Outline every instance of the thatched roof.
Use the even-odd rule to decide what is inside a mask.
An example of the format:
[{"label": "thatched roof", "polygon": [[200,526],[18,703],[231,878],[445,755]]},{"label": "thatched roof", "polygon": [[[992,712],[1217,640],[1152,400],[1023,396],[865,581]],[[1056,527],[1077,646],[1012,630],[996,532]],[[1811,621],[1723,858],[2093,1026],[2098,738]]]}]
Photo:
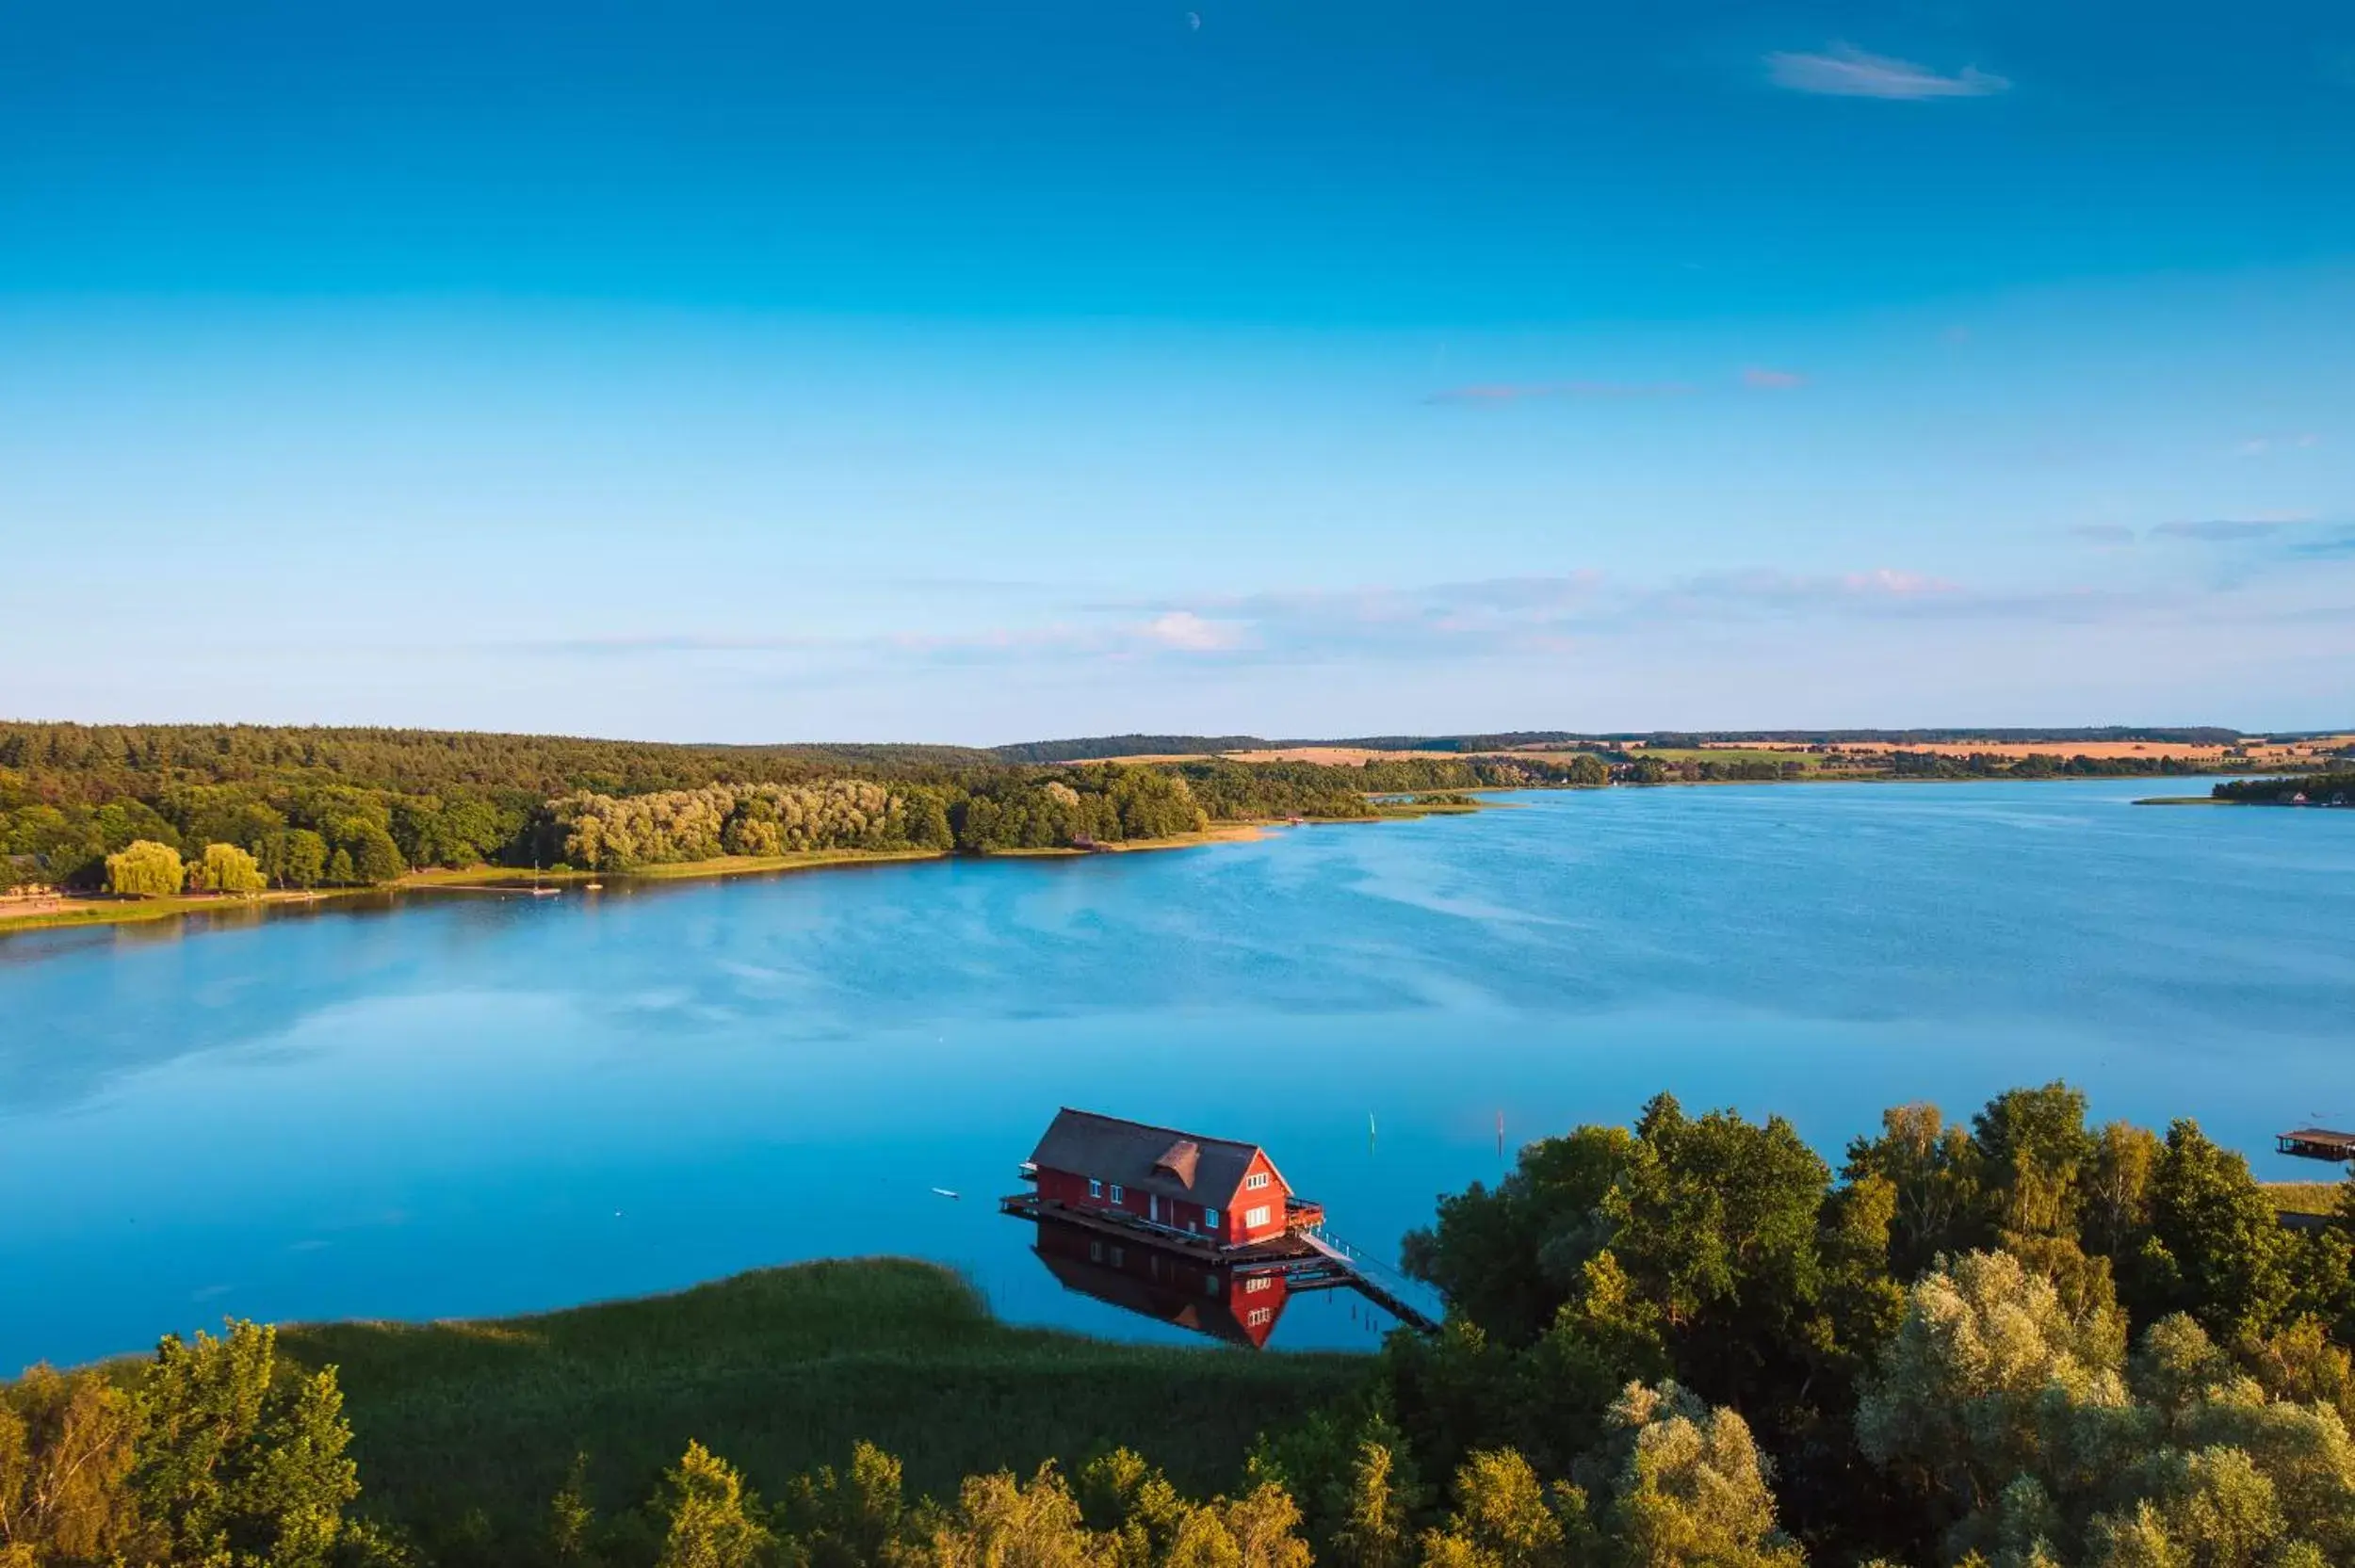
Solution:
[{"label": "thatched roof", "polygon": [[[1219,1207],[1228,1207],[1260,1151],[1258,1145],[1210,1138],[1066,1107],[1060,1110],[1031,1157],[1033,1165],[1121,1184],[1124,1188]],[[1282,1190],[1280,1173],[1274,1186]]]}]

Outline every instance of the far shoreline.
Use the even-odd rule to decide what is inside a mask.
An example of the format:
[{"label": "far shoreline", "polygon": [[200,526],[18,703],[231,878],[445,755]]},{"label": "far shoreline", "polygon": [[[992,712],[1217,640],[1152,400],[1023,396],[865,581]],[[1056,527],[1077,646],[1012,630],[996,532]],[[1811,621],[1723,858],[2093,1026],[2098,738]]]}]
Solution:
[{"label": "far shoreline", "polygon": [[[24,934],[148,925],[183,920],[220,924],[233,917],[267,918],[271,912],[289,913],[372,898],[394,899],[404,894],[529,896],[536,887],[551,897],[564,890],[594,890],[606,881],[652,883],[717,881],[737,877],[941,861],[955,859],[1070,859],[1095,855],[1183,849],[1260,840],[1282,820],[1215,824],[1200,833],[1077,847],[994,851],[972,856],[937,849],[815,850],[767,856],[731,856],[600,871],[487,866],[414,870],[393,881],[367,886],[274,890],[250,897],[195,893],[146,899],[102,895],[22,900],[34,907],[18,913],[0,913],[0,941]],[[1395,819],[1399,813],[1334,822],[1371,822]]]},{"label": "far shoreline", "polygon": [[[549,891],[593,887],[603,881],[677,882],[961,859],[1053,860],[1193,849],[1265,840],[1271,828],[1363,825],[1513,809],[1512,803],[1486,798],[1520,792],[1576,793],[1596,789],[1645,790],[1736,785],[1878,784],[1946,784],[2009,782],[2034,784],[2117,782],[2125,775],[2057,775],[2027,780],[1937,775],[1898,778],[1819,773],[1774,780],[1685,779],[1600,786],[1480,785],[1433,792],[1466,797],[1463,800],[1384,803],[1368,816],[1259,819],[1214,823],[1201,832],[1136,840],[968,853],[938,849],[811,850],[767,856],[727,856],[599,871],[485,865],[412,870],[394,881],[367,886],[273,890],[253,896],[187,893],[154,899],[94,895],[0,900],[0,944],[17,935],[192,921],[219,926],[236,917],[267,918],[270,914],[415,894],[517,896],[538,887]],[[2247,805],[2211,797],[2153,797],[2134,800],[2135,805]],[[2201,773],[2190,777],[2262,777],[2268,769],[2247,774]],[[8,902],[34,906],[20,913],[6,913]]]}]

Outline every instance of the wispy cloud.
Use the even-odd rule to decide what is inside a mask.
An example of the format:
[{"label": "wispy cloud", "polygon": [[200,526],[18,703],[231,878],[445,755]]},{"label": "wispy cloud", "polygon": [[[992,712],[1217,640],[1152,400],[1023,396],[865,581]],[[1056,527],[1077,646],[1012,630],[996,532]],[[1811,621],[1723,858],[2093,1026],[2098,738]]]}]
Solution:
[{"label": "wispy cloud", "polygon": [[2253,546],[2260,558],[2270,558],[2279,563],[2355,558],[2355,524],[2326,521],[2303,514],[2288,516],[2175,522],[2159,525],[2150,530],[2151,538],[2242,548],[2227,552],[2245,560]]},{"label": "wispy cloud", "polygon": [[1903,627],[2200,626],[2262,624],[2271,616],[2355,617],[2347,568],[2355,562],[2355,521],[2244,516],[2177,521],[2140,530],[2106,522],[2070,529],[2071,537],[2112,550],[2147,541],[2154,547],[2115,569],[2131,576],[1980,585],[1892,564],[1835,572],[1753,566],[1644,580],[1581,570],[1411,585],[1281,589],[1066,602],[1028,622],[823,635],[631,635],[506,643],[506,652],[544,657],[696,659],[698,669],[811,682],[840,681],[896,668],[1078,670],[1101,664],[1237,671],[1340,667],[1392,669],[1558,659],[1610,646],[1813,634],[1903,635]]},{"label": "wispy cloud", "polygon": [[1536,399],[1601,399],[1675,396],[1689,395],[1697,389],[1688,382],[1634,383],[1597,380],[1572,380],[1548,383],[1489,383],[1460,386],[1435,392],[1424,398],[1426,403],[1498,406]]},{"label": "wispy cloud", "polygon": [[2243,458],[2258,458],[2291,450],[2309,449],[2320,444],[2318,435],[2312,432],[2302,432],[2292,435],[2266,435],[2251,437],[2237,444],[2233,449],[2234,455]]},{"label": "wispy cloud", "polygon": [[2169,522],[2155,525],[2149,531],[2152,538],[2213,542],[2235,542],[2268,538],[2278,535],[2305,519],[2222,519]]},{"label": "wispy cloud", "polygon": [[1186,609],[1173,609],[1154,617],[1141,628],[1144,639],[1163,648],[1188,653],[1212,653],[1229,651],[1243,645],[1243,630],[1237,622],[1209,619]]},{"label": "wispy cloud", "polygon": [[1770,81],[1778,87],[1811,94],[1891,100],[1915,100],[1985,97],[2006,91],[2011,84],[2005,78],[1968,66],[1951,76],[1914,62],[1874,55],[1841,42],[1821,53],[1778,52],[1764,57]]},{"label": "wispy cloud", "polygon": [[1675,612],[1744,615],[1902,611],[1931,606],[1953,608],[1979,602],[1957,583],[1923,574],[1886,567],[1843,574],[1795,574],[1770,568],[1700,574],[1634,596],[1634,605],[1645,614]]},{"label": "wispy cloud", "polygon": [[1741,373],[1741,381],[1746,387],[1761,390],[1787,390],[1806,385],[1808,378],[1800,373],[1762,366],[1752,365],[1745,368]]},{"label": "wispy cloud", "polygon": [[2321,563],[2355,559],[2355,524],[2321,521],[2307,514],[2171,522],[2152,527],[2149,538],[2182,545],[2187,559],[2213,586],[2235,587],[2269,578],[2315,584],[2330,580],[2314,569]]},{"label": "wispy cloud", "polygon": [[2289,550],[2292,555],[2304,559],[2328,559],[2355,558],[2355,525],[2338,525],[2322,527],[2293,542]]},{"label": "wispy cloud", "polygon": [[830,639],[798,635],[625,634],[609,634],[505,642],[495,646],[519,651],[583,656],[631,656],[643,655],[794,651],[831,646]]}]

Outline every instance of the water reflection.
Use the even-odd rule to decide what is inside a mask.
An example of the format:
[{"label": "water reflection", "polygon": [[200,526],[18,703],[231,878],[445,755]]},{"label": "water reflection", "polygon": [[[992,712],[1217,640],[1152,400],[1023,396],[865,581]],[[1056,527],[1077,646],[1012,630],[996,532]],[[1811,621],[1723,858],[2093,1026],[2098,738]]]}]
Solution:
[{"label": "water reflection", "polygon": [[1246,1268],[1217,1264],[1141,1241],[1110,1239],[1068,1223],[1044,1219],[1036,1220],[1035,1254],[1049,1272],[1066,1289],[1157,1321],[1226,1342],[1260,1349],[1266,1345],[1291,1293],[1282,1263],[1263,1263]]},{"label": "water reflection", "polygon": [[1161,1247],[1142,1238],[1114,1237],[1061,1220],[1035,1219],[1034,1254],[1064,1289],[1160,1323],[1253,1350],[1265,1348],[1290,1303],[1297,1297],[1323,1291],[1346,1290],[1369,1302],[1370,1319],[1387,1326],[1399,1321],[1351,1276],[1310,1253],[1215,1262],[1180,1249]]}]

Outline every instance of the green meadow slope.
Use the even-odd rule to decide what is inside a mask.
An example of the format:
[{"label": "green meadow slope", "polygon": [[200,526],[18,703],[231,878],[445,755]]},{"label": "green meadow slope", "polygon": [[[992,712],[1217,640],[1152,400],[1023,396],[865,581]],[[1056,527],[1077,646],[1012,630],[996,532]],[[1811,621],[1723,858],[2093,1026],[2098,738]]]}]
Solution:
[{"label": "green meadow slope", "polygon": [[478,1509],[495,1526],[540,1519],[577,1452],[588,1454],[591,1487],[603,1510],[642,1502],[691,1437],[730,1457],[757,1487],[771,1488],[816,1465],[843,1463],[854,1440],[869,1439],[904,1460],[911,1489],[950,1495],[962,1475],[1007,1466],[1025,1471],[1049,1456],[1071,1464],[1121,1443],[1144,1452],[1183,1486],[1204,1494],[1234,1485],[1255,1435],[1355,1386],[1367,1372],[1365,1357],[1128,1345],[999,1323],[966,1280],[934,1264],[869,1258],[760,1270],[675,1294],[515,1318],[432,1324],[347,1323],[284,1328],[280,1348],[300,1364],[339,1366],[368,1511],[402,1522],[451,1521]]}]

